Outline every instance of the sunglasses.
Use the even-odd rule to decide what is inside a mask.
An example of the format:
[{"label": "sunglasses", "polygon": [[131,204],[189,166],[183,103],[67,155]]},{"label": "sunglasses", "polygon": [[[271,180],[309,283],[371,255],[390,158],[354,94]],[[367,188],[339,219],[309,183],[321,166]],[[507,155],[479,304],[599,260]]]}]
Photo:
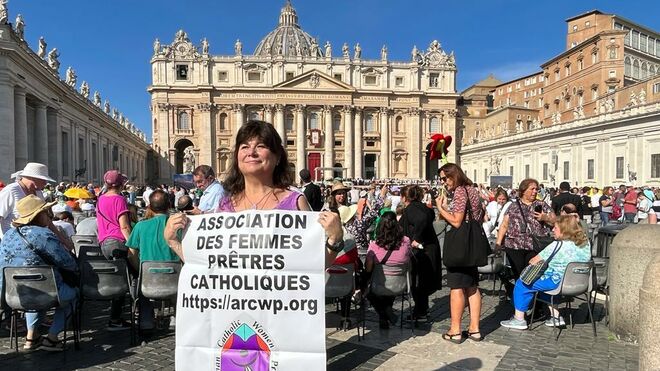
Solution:
[{"label": "sunglasses", "polygon": [[441,182],[445,182],[447,181],[447,177],[445,175],[444,177],[440,177],[439,179]]}]

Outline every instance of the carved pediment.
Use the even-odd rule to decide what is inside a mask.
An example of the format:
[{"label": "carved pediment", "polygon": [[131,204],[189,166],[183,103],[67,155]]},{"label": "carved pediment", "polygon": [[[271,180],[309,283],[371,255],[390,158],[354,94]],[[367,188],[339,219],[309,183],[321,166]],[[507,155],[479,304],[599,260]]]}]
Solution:
[{"label": "carved pediment", "polygon": [[165,56],[169,58],[186,59],[192,59],[201,57],[198,52],[197,47],[192,44],[185,31],[180,30],[175,34],[175,38],[173,42],[170,46],[164,46],[164,52]]},{"label": "carved pediment", "polygon": [[307,90],[312,89],[324,90],[345,91],[355,91],[353,87],[316,70],[312,70],[307,72],[292,79],[283,82],[273,87],[276,89],[294,90],[299,89]]},{"label": "carved pediment", "polygon": [[364,67],[359,71],[364,75],[381,75],[385,73],[387,68]]},{"label": "carved pediment", "polygon": [[265,71],[268,69],[264,66],[256,63],[248,63],[243,66],[243,70],[245,71],[252,72],[258,72]]}]

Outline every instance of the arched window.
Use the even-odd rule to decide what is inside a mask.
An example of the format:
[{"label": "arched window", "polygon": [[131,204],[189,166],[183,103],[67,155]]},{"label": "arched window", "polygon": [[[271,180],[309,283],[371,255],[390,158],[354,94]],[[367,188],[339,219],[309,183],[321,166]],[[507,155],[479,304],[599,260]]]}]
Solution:
[{"label": "arched window", "polygon": [[649,75],[650,77],[655,76],[655,75],[657,72],[654,66],[652,64],[649,69]]},{"label": "arched window", "polygon": [[631,62],[629,57],[626,57],[624,63],[624,75],[627,76],[631,76],[632,70]]},{"label": "arched window", "polygon": [[224,131],[228,130],[227,123],[227,114],[225,113],[221,113],[219,117],[219,120],[218,127],[220,131]]},{"label": "arched window", "polygon": [[429,133],[438,133],[441,131],[440,124],[438,117],[434,116],[430,118],[429,123]]},{"label": "arched window", "polygon": [[365,121],[365,131],[368,132],[372,132],[376,131],[375,126],[374,118],[373,115],[368,113],[369,114],[366,114],[364,119]]},{"label": "arched window", "polygon": [[220,172],[225,172],[228,170],[229,156],[227,153],[221,153],[220,158]]},{"label": "arched window", "polygon": [[395,131],[399,133],[401,133],[404,131],[403,124],[403,120],[401,116],[397,116],[395,120]]},{"label": "arched window", "polygon": [[647,63],[645,62],[643,62],[641,66],[641,79],[644,79],[648,77],[648,70]]},{"label": "arched window", "polygon": [[341,116],[339,115],[334,115],[333,118],[333,131],[340,131],[341,129]]},{"label": "arched window", "polygon": [[188,130],[190,129],[189,116],[187,112],[180,112],[178,115],[177,129],[182,130]]},{"label": "arched window", "polygon": [[639,79],[640,75],[640,66],[638,60],[634,60],[633,65],[632,77],[636,79]]},{"label": "arched window", "polygon": [[291,113],[287,113],[285,117],[285,129],[287,132],[291,132],[294,131],[294,115]]},{"label": "arched window", "polygon": [[309,120],[309,129],[312,130],[316,129],[320,129],[319,124],[318,114],[316,113],[310,113]]}]

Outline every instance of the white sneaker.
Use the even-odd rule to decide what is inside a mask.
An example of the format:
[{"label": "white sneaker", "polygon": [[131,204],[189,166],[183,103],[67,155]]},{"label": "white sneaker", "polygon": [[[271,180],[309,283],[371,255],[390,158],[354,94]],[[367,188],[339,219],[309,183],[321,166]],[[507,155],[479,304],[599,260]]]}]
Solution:
[{"label": "white sneaker", "polygon": [[521,320],[517,319],[513,316],[511,319],[504,321],[500,322],[501,326],[509,328],[521,330],[525,330],[528,328],[527,323],[525,320]]},{"label": "white sneaker", "polygon": [[566,325],[565,321],[562,316],[559,316],[559,318],[551,318],[547,320],[544,322],[545,326],[552,327],[561,327],[566,326]]}]

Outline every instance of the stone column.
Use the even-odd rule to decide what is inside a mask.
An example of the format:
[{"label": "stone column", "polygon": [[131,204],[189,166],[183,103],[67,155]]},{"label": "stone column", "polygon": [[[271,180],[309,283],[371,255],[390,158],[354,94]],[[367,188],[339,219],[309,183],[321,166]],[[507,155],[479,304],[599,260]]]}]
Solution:
[{"label": "stone column", "polygon": [[233,109],[235,116],[235,127],[236,131],[245,123],[243,109],[244,105],[240,104],[235,104],[233,105]]},{"label": "stone column", "polygon": [[304,105],[296,105],[294,110],[296,114],[296,177],[300,171],[306,167],[306,149],[305,124],[304,109]]},{"label": "stone column", "polygon": [[[448,133],[454,138],[458,138],[457,124],[456,126],[458,111],[455,109],[451,109],[448,111],[448,115],[443,116],[442,129],[444,133]],[[449,146],[448,162],[455,163],[459,163],[458,158],[458,154],[456,151],[456,143]]]},{"label": "stone column", "polygon": [[[325,136],[324,145],[324,167],[334,167],[334,139],[332,123],[332,106],[324,106],[324,132]],[[333,178],[334,174],[332,170],[324,170],[324,179]]]},{"label": "stone column", "polygon": [[275,110],[275,118],[274,122],[276,130],[280,136],[282,140],[283,145],[286,149],[286,144],[287,140],[286,137],[286,132],[284,118],[284,105],[280,104],[277,104],[274,106]]},{"label": "stone column", "polygon": [[344,114],[344,162],[345,162],[344,166],[348,168],[347,173],[347,178],[353,178],[355,169],[354,164],[354,157],[353,138],[354,124],[352,120],[352,106],[345,106],[342,111]]},{"label": "stone column", "polygon": [[0,179],[7,181],[12,173],[15,171],[15,163],[14,159],[15,153],[14,103],[14,88],[9,77],[4,75],[0,77],[0,134],[0,157],[3,161],[0,161]]},{"label": "stone column", "polygon": [[410,170],[409,174],[410,178],[423,178],[422,173],[422,167],[421,160],[422,162],[421,133],[420,111],[418,107],[409,108],[408,115],[408,120],[407,131],[410,132]]},{"label": "stone column", "polygon": [[16,87],[14,91],[14,121],[15,129],[14,133],[15,147],[15,151],[16,155],[15,160],[15,167],[18,171],[24,168],[28,161],[28,142],[27,123],[26,100],[26,93],[24,88]]},{"label": "stone column", "polygon": [[354,122],[355,134],[355,142],[354,140],[355,148],[355,171],[354,176],[361,178],[363,177],[363,150],[362,127],[362,111],[363,107],[355,107],[355,118]]},{"label": "stone column", "polygon": [[213,155],[215,147],[215,133],[211,124],[211,105],[208,103],[197,104],[197,124],[195,130],[195,137],[199,140],[195,145],[195,149],[199,150],[196,164],[199,165],[205,164],[214,167],[214,162]]},{"label": "stone column", "polygon": [[43,103],[38,103],[36,110],[35,141],[35,161],[48,165],[49,163],[48,129],[47,120],[47,106]]},{"label": "stone column", "polygon": [[380,165],[379,178],[389,178],[390,174],[389,168],[391,153],[390,155],[389,143],[390,145],[389,126],[389,116],[388,111],[390,110],[386,107],[380,108],[380,127],[381,131],[380,150]]},{"label": "stone column", "polygon": [[274,119],[273,114],[274,106],[272,105],[264,105],[264,121],[265,121],[271,124],[274,124]]},{"label": "stone column", "polygon": [[47,137],[49,153],[48,154],[49,162],[48,160],[49,174],[53,179],[59,180],[62,177],[61,172],[62,172],[61,157],[61,132],[58,123],[58,112],[52,109],[47,111]]}]

